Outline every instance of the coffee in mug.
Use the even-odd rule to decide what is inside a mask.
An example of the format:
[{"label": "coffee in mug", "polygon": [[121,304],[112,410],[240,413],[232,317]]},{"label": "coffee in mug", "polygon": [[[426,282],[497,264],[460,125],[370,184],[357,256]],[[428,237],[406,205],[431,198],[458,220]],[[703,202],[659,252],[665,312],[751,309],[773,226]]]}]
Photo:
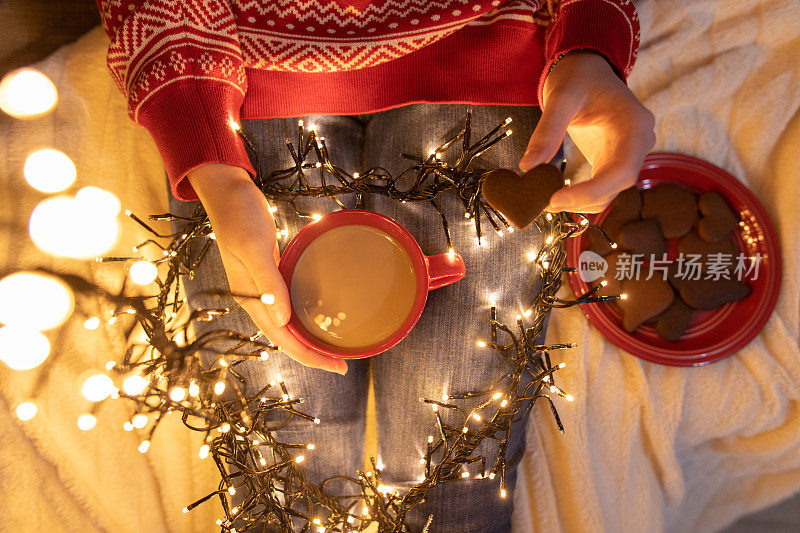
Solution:
[{"label": "coffee in mug", "polygon": [[372,346],[388,338],[398,330],[411,313],[417,290],[417,279],[411,257],[404,247],[392,236],[376,227],[358,224],[336,226],[322,233],[307,245],[298,259],[291,278],[290,291],[293,308],[301,323],[312,335],[331,345],[348,349]]}]

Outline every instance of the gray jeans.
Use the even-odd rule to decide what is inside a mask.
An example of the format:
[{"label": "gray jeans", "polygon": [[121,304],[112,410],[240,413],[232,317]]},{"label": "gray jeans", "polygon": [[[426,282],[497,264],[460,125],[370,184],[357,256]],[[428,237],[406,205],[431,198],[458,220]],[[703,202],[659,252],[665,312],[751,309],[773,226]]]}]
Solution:
[{"label": "gray jeans", "polygon": [[[251,395],[280,373],[293,396],[306,398],[302,410],[323,420],[319,426],[297,418],[276,435],[284,441],[314,443],[317,449],[306,454],[305,469],[310,479],[317,482],[335,475],[351,475],[362,468],[367,396],[371,371],[376,401],[378,456],[384,482],[394,487],[411,487],[425,473],[419,461],[425,452],[427,436],[437,432],[431,408],[419,398],[441,398],[444,392],[485,389],[510,368],[494,350],[476,347],[477,339],[489,340],[489,302],[497,302],[499,320],[513,326],[516,315],[529,306],[537,290],[533,266],[525,254],[540,247],[543,238],[534,227],[499,237],[486,222],[482,226],[487,243],[478,249],[472,223],[464,218],[464,208],[455,194],[446,192],[436,199],[450,220],[453,244],[466,263],[466,276],[459,282],[430,292],[422,317],[409,335],[395,347],[373,358],[349,361],[349,372],[344,376],[302,366],[278,351],[265,362],[252,361],[238,367],[249,381]],[[303,117],[306,126],[315,125],[318,136],[325,136],[334,163],[351,172],[379,165],[396,175],[411,164],[400,153],[424,156],[461,127],[468,106],[416,104],[368,115]],[[409,515],[408,523],[419,530],[430,513],[434,515],[430,532],[510,532],[512,497],[499,498],[499,479],[476,478],[477,466],[470,477],[435,486],[425,501]],[[536,107],[473,106],[474,141],[511,116],[514,134],[480,156],[475,164],[486,169],[503,167],[515,169],[540,114]],[[437,212],[427,203],[399,203],[382,197],[368,197],[365,207],[393,218],[409,230],[428,256],[448,250]],[[243,121],[242,128],[255,145],[266,171],[293,166],[284,139],[297,137],[297,118]],[[203,290],[228,287],[218,250],[214,245],[186,289],[191,306],[220,305],[196,294]],[[196,323],[197,334],[209,329],[223,328],[251,335],[258,329],[240,307],[230,299],[222,303],[233,310],[215,321]],[[507,485],[511,493],[524,447],[525,419],[515,424],[509,444]],[[289,206],[278,201],[277,227],[288,228],[290,238],[307,220],[296,217]],[[298,206],[309,212],[325,213],[338,208],[330,198],[299,199]],[[485,456],[490,467],[497,450],[497,441],[486,439],[475,452]],[[190,215],[197,203],[183,203],[170,196],[170,209],[174,214]],[[350,495],[353,486],[340,489]]]}]

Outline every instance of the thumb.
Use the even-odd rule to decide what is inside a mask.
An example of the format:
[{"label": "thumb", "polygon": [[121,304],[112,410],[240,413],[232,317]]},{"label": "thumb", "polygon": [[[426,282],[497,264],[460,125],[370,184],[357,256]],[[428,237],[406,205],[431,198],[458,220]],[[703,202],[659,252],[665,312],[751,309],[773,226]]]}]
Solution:
[{"label": "thumb", "polygon": [[252,257],[245,258],[245,263],[249,272],[252,277],[261,296],[262,304],[266,306],[270,318],[277,327],[283,327],[289,320],[291,316],[291,306],[289,292],[275,262],[273,250],[254,251]]},{"label": "thumb", "polygon": [[548,162],[554,157],[563,141],[568,126],[578,110],[577,102],[567,93],[553,95],[543,107],[541,116],[530,139],[525,152],[519,163],[519,167],[524,172],[540,164]]}]

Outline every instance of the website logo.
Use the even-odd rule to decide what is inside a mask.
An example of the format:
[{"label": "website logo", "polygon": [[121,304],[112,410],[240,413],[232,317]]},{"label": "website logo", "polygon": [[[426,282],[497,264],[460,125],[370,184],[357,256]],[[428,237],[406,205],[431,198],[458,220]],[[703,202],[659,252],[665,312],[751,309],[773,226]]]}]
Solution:
[{"label": "website logo", "polygon": [[580,254],[578,262],[578,273],[581,280],[587,283],[594,281],[604,276],[608,269],[608,263],[603,257],[590,250],[585,250]]}]

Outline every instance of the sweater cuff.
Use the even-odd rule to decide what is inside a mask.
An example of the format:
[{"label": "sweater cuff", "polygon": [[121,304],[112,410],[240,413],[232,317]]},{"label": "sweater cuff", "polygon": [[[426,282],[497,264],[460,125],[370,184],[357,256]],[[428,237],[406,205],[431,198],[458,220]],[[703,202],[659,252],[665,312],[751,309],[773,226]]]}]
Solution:
[{"label": "sweater cuff", "polygon": [[624,82],[636,59],[640,32],[638,17],[631,4],[625,8],[616,3],[599,0],[576,0],[562,7],[548,29],[545,50],[546,63],[539,80],[538,95],[540,106],[543,102],[544,83],[554,62],[564,53],[579,49],[591,49],[603,55]]},{"label": "sweater cuff", "polygon": [[163,160],[174,197],[182,201],[193,201],[199,198],[185,175],[203,164],[217,163],[242,167],[254,178],[255,172],[248,156],[244,143],[232,126],[232,122],[238,124],[243,95],[238,88],[223,82],[190,80],[176,82],[154,93],[138,110],[136,121],[148,130],[155,142]]}]

